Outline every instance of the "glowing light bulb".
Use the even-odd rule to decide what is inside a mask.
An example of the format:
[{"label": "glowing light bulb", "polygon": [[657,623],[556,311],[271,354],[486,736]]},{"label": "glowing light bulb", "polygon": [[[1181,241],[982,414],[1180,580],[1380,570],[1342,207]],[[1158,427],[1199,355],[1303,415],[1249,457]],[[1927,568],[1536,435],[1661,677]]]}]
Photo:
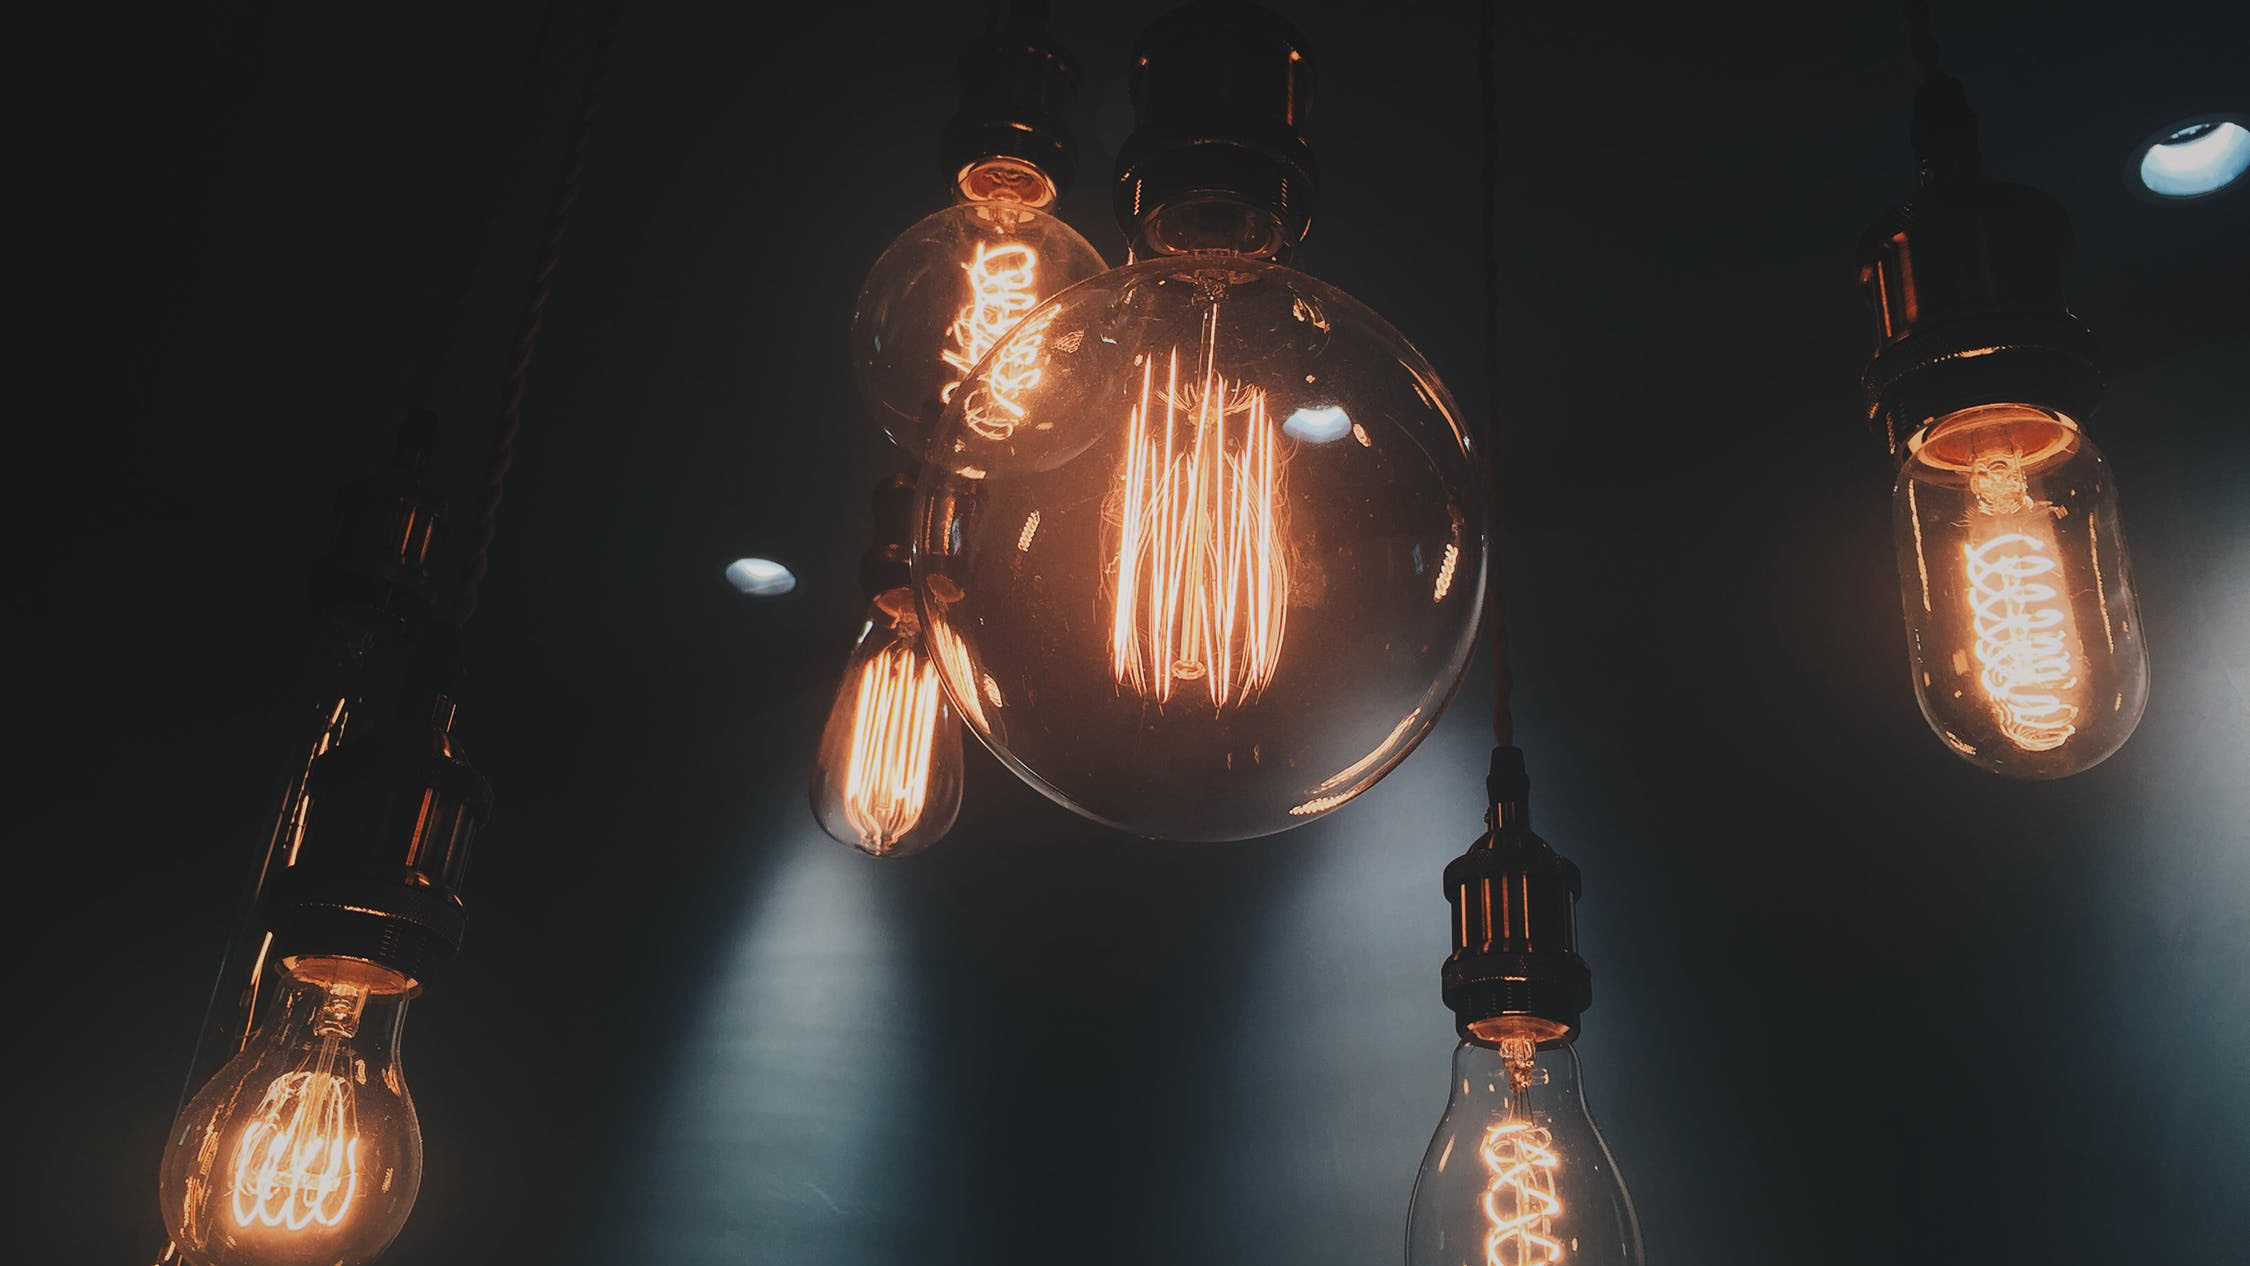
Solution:
[{"label": "glowing light bulb", "polygon": [[[1098,253],[1070,227],[1049,213],[1057,192],[1045,173],[1022,159],[994,157],[970,165],[956,182],[957,203],[914,224],[888,247],[868,273],[856,306],[851,336],[855,379],[864,401],[901,446],[925,457],[937,420],[967,374],[1047,296],[1106,268]],[[1034,330],[1012,345],[1008,358],[995,366],[989,391],[980,398],[970,424],[1002,438],[1027,422],[1024,395],[1038,384],[1040,342]]]},{"label": "glowing light bulb", "polygon": [[851,658],[826,725],[812,779],[812,803],[817,818],[830,836],[875,856],[898,856],[918,851],[946,834],[958,813],[962,787],[960,733],[933,659],[933,639],[923,638],[910,593],[902,588],[879,595],[871,604],[867,626]]},{"label": "glowing light bulb", "polygon": [[1452,1093],[1416,1181],[1409,1217],[1406,1250],[1407,1266],[1640,1266],[1643,1252],[1629,1196],[1579,1090],[1577,1060],[1558,1027],[1534,1020],[1504,1021],[1495,1036],[1462,1042],[1454,1055]]},{"label": "glowing light bulb", "polygon": [[[959,652],[938,657],[951,698],[982,700],[965,718],[1002,760],[1044,793],[1084,815],[1146,836],[1215,840],[1270,834],[1320,817],[1368,789],[1413,749],[1451,698],[1470,657],[1485,582],[1480,477],[1453,404],[1427,364],[1393,328],[1348,296],[1302,273],[1248,254],[1201,250],[1152,258],[1081,283],[1030,312],[953,393],[919,497],[915,579],[926,623]],[[988,398],[1009,391],[1034,421],[1001,434],[975,421]],[[1011,367],[1036,364],[1035,381]]]},{"label": "glowing light bulb", "polygon": [[163,1165],[160,1198],[165,1221],[185,1261],[206,1266],[346,1266],[371,1260],[395,1238],[412,1208],[421,1172],[421,1132],[396,1054],[399,1032],[414,983],[391,970],[357,960],[318,958],[288,961],[267,1014],[243,1051],[190,1100],[171,1132]]},{"label": "glowing light bulb", "polygon": [[2058,777],[2083,770],[2109,756],[2131,735],[2146,702],[2148,666],[2107,464],[2072,418],[2026,405],[1997,404],[1963,410],[1932,422],[1910,437],[1895,496],[1902,589],[1914,683],[1925,716],[1951,750],[1988,770],[2023,777]]}]

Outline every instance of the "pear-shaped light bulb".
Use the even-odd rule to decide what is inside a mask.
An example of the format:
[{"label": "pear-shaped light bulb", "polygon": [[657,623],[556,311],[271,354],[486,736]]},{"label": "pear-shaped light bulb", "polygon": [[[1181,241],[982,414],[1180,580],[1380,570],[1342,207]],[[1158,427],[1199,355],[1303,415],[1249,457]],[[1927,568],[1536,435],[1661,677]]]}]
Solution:
[{"label": "pear-shaped light bulb", "polygon": [[944,690],[935,660],[947,645],[925,636],[909,590],[903,587],[884,592],[871,601],[866,625],[850,659],[825,726],[810,788],[815,817],[830,836],[876,857],[917,853],[943,836],[952,827],[962,799],[963,767],[960,729]]},{"label": "pear-shaped light bulb", "polygon": [[352,1266],[372,1260],[394,1240],[412,1209],[422,1172],[420,1129],[397,1055],[401,1026],[415,984],[392,970],[355,959],[309,958],[284,962],[282,979],[246,1047],[189,1101],[169,1135],[159,1190],[162,1214],[182,1259],[197,1266]]},{"label": "pear-shaped light bulb", "polygon": [[1638,1222],[1614,1160],[1584,1101],[1575,1051],[1556,1027],[1533,1020],[1510,1029],[1504,1019],[1496,1037],[1463,1041],[1454,1053],[1449,1100],[1416,1180],[1409,1211],[1406,1266],[1640,1266],[1643,1260]]}]

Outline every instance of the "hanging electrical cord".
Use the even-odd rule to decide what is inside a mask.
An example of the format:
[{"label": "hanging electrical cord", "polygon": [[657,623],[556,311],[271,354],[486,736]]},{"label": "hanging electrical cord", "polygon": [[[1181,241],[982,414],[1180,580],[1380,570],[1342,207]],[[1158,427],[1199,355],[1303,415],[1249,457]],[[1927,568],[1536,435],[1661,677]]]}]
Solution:
[{"label": "hanging electrical cord", "polygon": [[[458,277],[419,403],[400,427],[390,469],[375,478],[353,480],[340,492],[336,542],[314,568],[310,603],[337,641],[336,658],[354,667],[383,630],[402,628],[427,613],[427,557],[438,515],[435,497],[424,485],[434,453],[436,401],[454,355],[508,180],[520,161],[543,66],[551,48],[561,0],[549,0],[542,7],[512,114],[467,240]],[[228,943],[214,976],[174,1115],[214,1069],[215,1043],[222,1031],[229,1036],[224,1052],[229,1058],[244,1042],[260,986],[263,953],[254,938],[247,944]],[[351,700],[323,690],[320,732],[283,794],[252,881],[243,919],[253,921],[267,884],[299,823],[305,780],[312,761],[341,739]],[[251,964],[235,1009],[243,1013],[224,1023],[220,1015],[230,982],[253,954],[262,961]]]},{"label": "hanging electrical cord", "polygon": [[551,51],[561,0],[547,0],[541,10],[524,73],[523,84],[464,252],[459,283],[445,319],[420,402],[422,409],[433,411],[460,339],[476,278],[482,273],[485,256],[509,176],[520,164],[541,69]]},{"label": "hanging electrical cord", "polygon": [[1483,371],[1487,412],[1485,442],[1488,490],[1488,566],[1484,617],[1490,646],[1493,681],[1492,728],[1496,745],[1513,746],[1512,675],[1500,578],[1500,504],[1501,498],[1499,332],[1500,293],[1498,251],[1499,119],[1497,75],[1496,0],[1485,0],[1480,11],[1479,82],[1482,138],[1480,220],[1482,312],[1480,357]]},{"label": "hanging electrical cord", "polygon": [[455,628],[463,627],[477,611],[480,587],[488,570],[497,517],[521,425],[525,390],[561,250],[581,184],[590,137],[606,85],[612,46],[622,7],[620,0],[609,0],[580,94],[579,107],[563,170],[550,207],[548,222],[518,333],[491,456],[478,505],[460,589],[449,620]]}]

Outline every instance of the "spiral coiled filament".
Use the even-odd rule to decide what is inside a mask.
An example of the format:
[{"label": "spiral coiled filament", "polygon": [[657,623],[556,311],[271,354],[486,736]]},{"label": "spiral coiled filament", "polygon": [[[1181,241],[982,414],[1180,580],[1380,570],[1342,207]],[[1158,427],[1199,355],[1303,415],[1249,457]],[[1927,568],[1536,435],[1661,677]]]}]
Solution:
[{"label": "spiral coiled filament", "polygon": [[1021,398],[1040,382],[1045,325],[1053,313],[1019,329],[1019,322],[1038,305],[1038,255],[1032,247],[1017,241],[996,245],[978,241],[965,268],[971,296],[948,329],[949,346],[940,352],[944,362],[961,376],[943,387],[939,400],[949,403],[971,369],[1006,336],[1013,332],[965,409],[965,421],[980,437],[1004,441],[1027,415]]},{"label": "spiral coiled filament", "polygon": [[2011,527],[1964,547],[1967,593],[1975,638],[1973,653],[1979,667],[1979,683],[1993,707],[2001,733],[2024,751],[2047,751],[2063,745],[2076,731],[2078,708],[2063,695],[2077,686],[2069,608],[2055,582],[2061,565],[2055,555],[2048,511],[2030,496],[2021,453],[2011,448],[1979,454],[1969,476],[1979,512]]},{"label": "spiral coiled filament", "polygon": [[1480,1202],[1486,1225],[1484,1244],[1486,1266],[1558,1266],[1565,1258],[1564,1242],[1554,1234],[1554,1222],[1564,1211],[1555,1180],[1561,1159],[1549,1130],[1536,1122],[1529,1108],[1529,1090],[1545,1078],[1534,1062],[1536,1046],[1528,1037],[1512,1036],[1501,1039],[1500,1048],[1510,1081],[1511,1107],[1509,1114],[1489,1127],[1480,1143],[1479,1155],[1489,1177]]},{"label": "spiral coiled filament", "polygon": [[336,985],[324,1000],[316,1027],[317,1043],[296,1068],[270,1083],[235,1149],[231,1173],[231,1212],[236,1225],[301,1230],[309,1226],[335,1227],[346,1217],[359,1190],[360,1140],[351,1078],[356,1063],[348,1047],[366,995],[348,986]]}]

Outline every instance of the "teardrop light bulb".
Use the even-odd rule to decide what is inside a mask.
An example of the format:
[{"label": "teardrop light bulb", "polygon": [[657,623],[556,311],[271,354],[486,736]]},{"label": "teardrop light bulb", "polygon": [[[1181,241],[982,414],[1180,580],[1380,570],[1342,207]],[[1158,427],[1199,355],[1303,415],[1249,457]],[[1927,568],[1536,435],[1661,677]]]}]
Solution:
[{"label": "teardrop light bulb", "polygon": [[1479,476],[1453,403],[1424,359],[1383,319],[1334,287],[1253,254],[1200,250],[1148,259],[1075,286],[1035,310],[989,353],[949,403],[922,491],[914,569],[925,618],[963,652],[939,663],[953,699],[980,699],[966,719],[1002,760],[1050,797],[1094,819],[1150,837],[1215,840],[1272,834],[1328,813],[1370,787],[1416,746],[1452,695],[1470,658],[1485,579]]},{"label": "teardrop light bulb", "polygon": [[2131,735],[2146,705],[2149,668],[2108,464],[2073,418],[2024,404],[1988,404],[1953,412],[1924,426],[1908,439],[1894,495],[1898,556],[1913,682],[1924,715],[1945,744],[1964,759],[1995,773],[2051,779],[2085,770],[2114,753]]},{"label": "teardrop light bulb", "polygon": [[373,1259],[393,1241],[410,1213],[421,1177],[422,1147],[418,1123],[397,1054],[406,1004],[417,986],[394,971],[355,959],[319,958],[289,961],[264,1017],[244,1049],[190,1100],[171,1131],[162,1167],[160,1198],[165,1223],[185,1260],[198,1266],[353,1266]]},{"label": "teardrop light bulb", "polygon": [[961,802],[963,770],[960,729],[940,681],[932,639],[925,637],[909,591],[902,587],[879,594],[870,605],[867,625],[850,659],[823,733],[810,791],[815,815],[829,836],[877,857],[916,853],[944,836],[955,820]]},{"label": "teardrop light bulb", "polygon": [[[969,166],[956,182],[957,203],[920,220],[892,243],[873,265],[860,292],[852,324],[853,369],[861,397],[898,445],[925,458],[939,417],[970,369],[1040,301],[1107,266],[1080,234],[1049,212],[1057,194],[1052,181],[1036,166],[1015,158],[991,157]],[[993,428],[1011,424],[1022,393],[1036,382],[1036,340],[1017,342],[1013,359],[995,371]]]},{"label": "teardrop light bulb", "polygon": [[1582,1095],[1576,1051],[1568,1042],[1519,1032],[1487,1041],[1466,1039],[1454,1051],[1450,1097],[1416,1180],[1409,1211],[1406,1266],[1641,1266],[1642,1246],[1629,1195]]}]

